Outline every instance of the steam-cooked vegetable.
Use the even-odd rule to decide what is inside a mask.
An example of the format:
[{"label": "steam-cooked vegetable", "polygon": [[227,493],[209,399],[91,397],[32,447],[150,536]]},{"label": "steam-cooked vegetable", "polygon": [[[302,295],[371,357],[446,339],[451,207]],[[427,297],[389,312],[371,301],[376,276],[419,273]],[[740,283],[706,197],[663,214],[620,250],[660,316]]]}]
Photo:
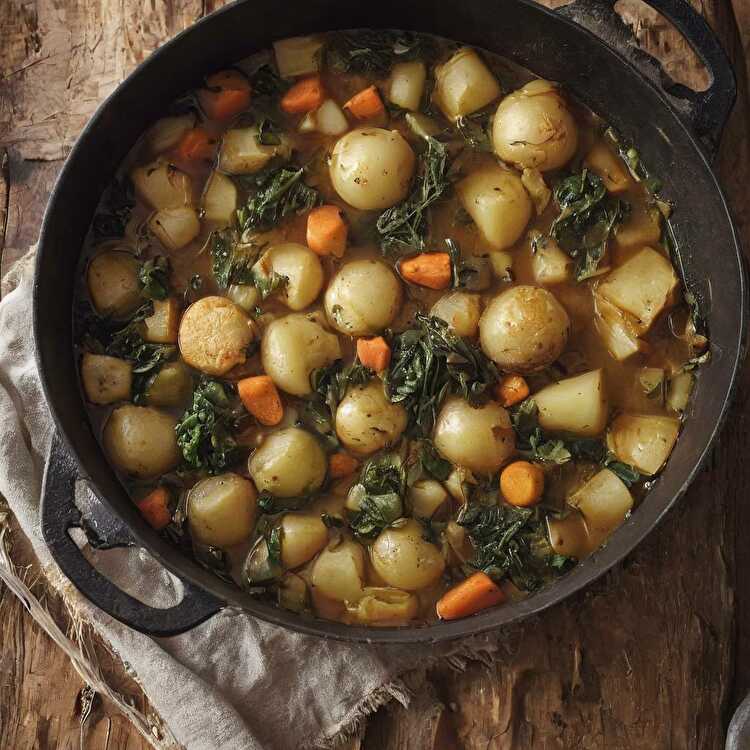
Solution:
[{"label": "steam-cooked vegetable", "polygon": [[118,251],[109,251],[95,256],[89,264],[87,271],[87,283],[88,291],[94,306],[100,315],[122,319],[134,312],[142,302],[141,289],[139,282],[139,263],[130,253]]},{"label": "steam-cooked vegetable", "polygon": [[539,410],[539,423],[546,430],[553,432],[564,432],[583,437],[600,435],[605,428],[608,416],[608,402],[603,370],[594,370],[583,374],[562,380],[546,387],[534,394],[533,398]]},{"label": "steam-cooked vegetable", "polygon": [[500,85],[475,50],[466,47],[459,50],[445,63],[435,68],[435,90],[433,96],[436,103],[448,119],[454,120],[461,116],[471,114],[494,101],[501,94]]},{"label": "steam-cooked vegetable", "polygon": [[337,544],[334,542],[321,552],[312,568],[311,581],[313,588],[325,596],[336,601],[347,602],[357,602],[364,594],[363,590],[365,575],[365,556],[363,548],[356,542],[344,539]]},{"label": "steam-cooked vegetable", "polygon": [[260,281],[267,281],[275,275],[285,280],[281,286],[279,298],[286,306],[295,311],[302,310],[315,301],[323,285],[324,276],[322,267],[318,256],[306,246],[296,243],[285,243],[271,246],[253,267],[253,275],[257,287]]},{"label": "steam-cooked vegetable", "polygon": [[476,335],[478,328],[481,311],[481,301],[478,295],[455,291],[446,295],[436,302],[430,311],[430,315],[445,321],[452,332],[461,337],[472,337]]},{"label": "steam-cooked vegetable", "polygon": [[627,190],[633,184],[625,163],[602,141],[596,143],[589,151],[584,161],[584,166],[599,176],[609,193],[619,193]]},{"label": "steam-cooked vegetable", "polygon": [[174,251],[178,250],[192,241],[200,233],[200,223],[196,211],[188,206],[158,210],[149,220],[148,225],[150,230],[159,240],[166,249]]},{"label": "steam-cooked vegetable", "polygon": [[191,179],[186,173],[182,172],[165,160],[158,160],[151,163],[137,167],[129,174],[138,195],[152,208],[158,210],[179,208],[190,205],[192,196]]},{"label": "steam-cooked vegetable", "polygon": [[397,63],[393,68],[388,90],[388,97],[391,102],[402,109],[413,110],[418,110],[422,99],[426,78],[426,67],[422,61]]},{"label": "steam-cooked vegetable", "polygon": [[151,406],[178,407],[184,406],[191,396],[193,388],[192,376],[188,368],[180,361],[164,363],[146,386],[144,397],[147,404]]},{"label": "steam-cooked vegetable", "polygon": [[656,474],[667,460],[677,439],[679,432],[679,420],[669,417],[657,415],[638,415],[624,413],[615,418],[608,432],[608,442],[617,458],[624,463],[632,465],[642,473],[650,475]]},{"label": "steam-cooked vegetable", "polygon": [[148,130],[145,137],[152,154],[158,155],[176,146],[187,131],[195,126],[195,116],[192,112],[183,115],[161,118]]},{"label": "steam-cooked vegetable", "polygon": [[81,363],[81,377],[86,397],[91,403],[102,405],[128,400],[131,394],[132,376],[132,367],[131,363],[119,358],[96,354],[84,353]]},{"label": "steam-cooked vegetable", "polygon": [[277,41],[273,45],[277,67],[282,78],[290,78],[317,72],[320,65],[323,44],[322,40],[314,36],[304,36],[302,37],[293,37]]},{"label": "steam-cooked vegetable", "polygon": [[280,524],[281,532],[281,563],[285,569],[294,569],[304,564],[313,558],[326,544],[328,540],[328,530],[320,517],[308,514],[287,513],[283,517]]},{"label": "steam-cooked vegetable", "polygon": [[406,624],[416,616],[419,608],[419,600],[415,595],[395,588],[367,586],[363,590],[363,595],[357,602],[355,607],[348,607],[348,611],[358,623],[368,625],[376,624],[381,625],[387,624],[392,625]]},{"label": "steam-cooked vegetable", "polygon": [[143,337],[145,341],[158,344],[173,344],[177,342],[180,313],[179,304],[174,297],[162,300],[154,300],[153,305],[153,314],[144,318],[143,323],[144,330]]},{"label": "steam-cooked vegetable", "polygon": [[561,250],[554,239],[538,234],[531,240],[531,268],[535,282],[543,286],[552,286],[564,283],[570,279],[573,263],[570,257]]},{"label": "steam-cooked vegetable", "polygon": [[220,226],[228,226],[232,221],[237,207],[238,195],[237,189],[232,179],[218,171],[213,171],[206,184],[202,198],[203,216],[207,221],[214,222]]},{"label": "steam-cooked vegetable", "polygon": [[616,474],[608,469],[603,469],[576,491],[569,499],[569,503],[583,514],[590,541],[593,546],[598,546],[621,525],[633,507],[633,499],[627,487]]}]

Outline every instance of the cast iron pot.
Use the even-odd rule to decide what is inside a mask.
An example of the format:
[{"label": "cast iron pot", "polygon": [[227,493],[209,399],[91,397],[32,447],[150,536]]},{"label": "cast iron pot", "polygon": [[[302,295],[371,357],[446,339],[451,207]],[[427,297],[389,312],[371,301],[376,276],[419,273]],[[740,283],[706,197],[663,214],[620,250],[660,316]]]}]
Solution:
[{"label": "cast iron pot", "polygon": [[[195,626],[226,606],[239,608],[266,621],[309,634],[346,640],[386,643],[436,642],[491,630],[549,608],[593,581],[628,554],[652,529],[681,496],[701,466],[721,428],[742,356],[747,314],[746,287],[739,243],[723,196],[709,164],[736,94],[732,69],[707,24],[682,0],[648,0],[684,33],[713,77],[709,90],[698,94],[670,83],[652,59],[634,49],[612,7],[614,0],[578,2],[555,14],[527,0],[464,0],[454,3],[425,0],[381,0],[373,5],[345,0],[312,0],[258,4],[250,0],[228,6],[198,23],[155,52],[102,105],[81,134],[60,175],[45,215],[38,251],[34,299],[34,326],[38,364],[49,405],[59,431],[46,471],[43,498],[43,533],[61,568],[93,603],[130,626],[155,635],[176,634]],[[556,583],[530,597],[459,621],[437,623],[426,627],[366,628],[309,618],[264,603],[213,576],[160,537],[142,520],[108,463],[92,431],[81,398],[73,354],[72,319],[75,280],[82,243],[100,195],[142,131],[162,114],[162,105],[199,82],[202,76],[270,45],[275,39],[335,28],[402,28],[428,32],[492,50],[547,78],[559,81],[640,148],[645,164],[664,181],[663,194],[677,203],[672,224],[685,277],[708,319],[713,357],[699,376],[689,417],[668,465],[645,501],[605,546]],[[184,582],[185,595],[180,604],[170,609],[153,609],[126,595],[89,566],[67,532],[82,521],[72,499],[74,482],[82,476],[117,520],[98,527],[99,543],[141,545]]]}]

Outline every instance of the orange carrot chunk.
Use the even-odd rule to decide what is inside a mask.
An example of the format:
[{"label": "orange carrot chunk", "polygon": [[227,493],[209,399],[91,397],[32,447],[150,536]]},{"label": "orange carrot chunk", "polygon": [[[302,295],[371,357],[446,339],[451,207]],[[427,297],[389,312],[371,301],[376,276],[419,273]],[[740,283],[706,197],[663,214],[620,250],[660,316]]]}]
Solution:
[{"label": "orange carrot chunk", "polygon": [[500,381],[495,388],[495,394],[496,398],[503,407],[509,407],[526,399],[530,393],[528,384],[524,378],[519,375],[506,375]]},{"label": "orange carrot chunk", "polygon": [[336,479],[349,476],[355,472],[359,465],[358,461],[347,453],[339,452],[330,456],[329,461],[329,474],[331,478]]},{"label": "orange carrot chunk", "polygon": [[502,472],[500,478],[500,486],[501,492],[506,501],[514,506],[525,507],[533,505],[541,499],[544,489],[544,472],[538,465],[525,461],[517,461],[508,465]]},{"label": "orange carrot chunk", "polygon": [[367,119],[375,117],[384,112],[384,105],[376,86],[373,85],[359,92],[344,104],[344,108],[349,110],[352,115],[358,119]]},{"label": "orange carrot chunk", "polygon": [[388,368],[391,358],[391,350],[385,339],[381,336],[370,339],[361,338],[357,340],[356,348],[357,356],[362,364],[377,373],[383,372]]},{"label": "orange carrot chunk", "polygon": [[320,256],[332,255],[338,258],[343,257],[347,242],[348,228],[342,216],[341,209],[334,205],[323,205],[312,210],[308,216],[306,241],[309,248]]},{"label": "orange carrot chunk", "polygon": [[251,98],[251,87],[244,75],[234,70],[224,70],[210,76],[206,80],[206,88],[198,90],[198,99],[202,109],[208,118],[214,120],[226,120],[244,110],[249,106]]},{"label": "orange carrot chunk", "polygon": [[278,390],[269,376],[262,375],[250,377],[240,380],[237,384],[238,393],[247,411],[255,417],[262,425],[271,426],[279,424],[283,417],[283,407]]},{"label": "orange carrot chunk", "polygon": [[436,252],[434,253],[424,253],[405,260],[400,265],[400,273],[405,280],[414,284],[436,290],[446,289],[450,286],[452,278],[451,260],[448,253]]},{"label": "orange carrot chunk", "polygon": [[283,111],[290,114],[299,114],[308,112],[317,109],[322,103],[325,97],[323,85],[320,76],[316,75],[304,78],[292,86],[281,99],[280,105]]},{"label": "orange carrot chunk", "polygon": [[206,131],[200,128],[195,128],[189,130],[184,134],[177,147],[176,156],[178,160],[187,161],[192,161],[209,160],[213,158],[217,141],[209,135]]},{"label": "orange carrot chunk", "polygon": [[137,508],[148,523],[156,530],[160,530],[166,527],[170,522],[172,517],[169,506],[170,502],[170,492],[164,487],[158,487],[151,492],[136,503]]},{"label": "orange carrot chunk", "polygon": [[465,617],[503,602],[505,598],[504,592],[484,573],[480,571],[472,575],[445,593],[437,603],[436,609],[438,617],[445,620],[451,620]]}]

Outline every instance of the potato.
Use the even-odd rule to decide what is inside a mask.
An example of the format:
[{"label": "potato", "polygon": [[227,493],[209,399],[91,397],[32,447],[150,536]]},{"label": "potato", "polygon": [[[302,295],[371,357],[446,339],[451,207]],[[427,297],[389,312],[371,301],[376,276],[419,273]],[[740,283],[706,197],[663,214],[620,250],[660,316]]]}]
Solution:
[{"label": "potato", "polygon": [[204,479],[195,484],[189,492],[187,502],[187,514],[190,531],[193,538],[200,543],[221,548],[231,547],[248,539],[254,527],[257,511],[257,492],[252,482],[234,473],[229,472]]},{"label": "potato", "polygon": [[569,504],[577,508],[582,514],[585,520],[590,542],[593,548],[598,547],[625,519],[633,507],[633,499],[626,485],[609,469],[603,469],[589,480],[568,499]]},{"label": "potato", "polygon": [[628,170],[621,158],[617,155],[603,142],[597,142],[589,151],[584,160],[584,166],[599,176],[610,193],[620,193],[626,191],[633,183]]},{"label": "potato", "polygon": [[277,593],[279,606],[297,612],[304,612],[308,607],[308,595],[307,584],[303,578],[293,573],[287,573],[282,576],[278,583],[278,591]]},{"label": "potato", "polygon": [[388,88],[388,99],[398,107],[408,110],[419,110],[426,79],[426,65],[420,61],[397,63],[393,67]]},{"label": "potato", "polygon": [[424,539],[424,529],[417,520],[409,519],[395,527],[388,528],[381,532],[370,549],[371,561],[376,573],[390,586],[409,591],[414,591],[425,588],[437,582],[441,577],[445,567],[444,558],[437,547]]},{"label": "potato", "polygon": [[249,460],[248,470],[258,489],[282,498],[304,496],[320,488],[323,483],[327,468],[326,456],[319,442],[311,433],[297,427],[290,427],[268,434]]},{"label": "potato", "polygon": [[114,410],[105,424],[103,435],[103,442],[105,450],[111,460],[118,468],[131,475],[143,479],[155,477],[170,471],[178,464],[180,456],[175,433],[176,419],[154,408],[129,405],[123,405]]},{"label": "potato", "polygon": [[226,373],[235,366],[244,363],[247,357],[247,349],[253,338],[253,332],[246,314],[233,302],[223,297],[209,296],[200,299],[188,307],[182,317],[179,328],[178,339],[181,355],[188,365],[210,375],[220,376]]},{"label": "potato", "polygon": [[349,123],[344,113],[337,103],[331,99],[327,99],[322,103],[318,109],[307,113],[300,123],[298,127],[299,132],[304,133],[316,132],[326,135],[336,136],[345,133],[349,128]]},{"label": "potato", "polygon": [[490,401],[484,405],[476,408],[460,397],[452,397],[447,399],[439,413],[435,426],[433,439],[435,446],[442,456],[452,463],[465,468],[477,474],[488,475],[497,471],[515,452],[515,436],[508,412],[496,402]]},{"label": "potato", "polygon": [[173,148],[179,143],[185,133],[194,127],[196,118],[193,112],[187,114],[159,119],[146,133],[145,139],[152,154],[157,155]]},{"label": "potato", "polygon": [[257,288],[251,284],[232,284],[227,291],[227,297],[240,307],[246,312],[249,313],[257,307],[261,299],[261,295]]},{"label": "potato", "polygon": [[305,315],[293,314],[275,320],[269,324],[264,333],[261,343],[261,359],[264,370],[278,387],[288,393],[298,396],[304,396],[312,392],[310,376],[313,370],[324,367],[341,358],[341,347],[337,336],[325,330],[316,322]]},{"label": "potato", "polygon": [[149,218],[148,226],[151,231],[166,249],[173,251],[180,249],[192,241],[200,232],[200,221],[196,211],[189,207],[180,207],[176,208],[164,209],[158,211]]},{"label": "potato", "polygon": [[458,50],[446,63],[435,67],[435,87],[433,98],[448,119],[454,120],[461,116],[468,115],[488,105],[502,93],[495,77],[475,51],[466,47]]},{"label": "potato", "polygon": [[635,354],[645,349],[645,344],[638,336],[631,321],[622,311],[595,293],[593,297],[595,305],[595,326],[600,336],[606,345],[611,355],[618,361],[623,361]]},{"label": "potato", "polygon": [[495,152],[500,158],[521,168],[538,169],[543,172],[564,166],[574,156],[578,142],[578,133],[576,124],[563,99],[558,92],[556,86],[548,81],[535,80],[507,96],[500,102],[493,121],[492,139]]},{"label": "potato", "polygon": [[313,566],[311,576],[311,581],[314,591],[332,600],[343,602],[357,602],[363,595],[363,591],[365,575],[365,554],[361,545],[351,540],[345,539],[339,543],[330,545],[320,553]]},{"label": "potato", "polygon": [[417,481],[410,487],[408,497],[411,509],[412,516],[422,518],[431,518],[434,514],[448,499],[448,493],[441,483],[435,480],[429,479],[423,479]]},{"label": "potato", "polygon": [[661,238],[661,214],[657,208],[650,209],[638,209],[631,211],[622,223],[616,227],[614,237],[617,247],[621,249],[629,249],[650,246],[659,242]]},{"label": "potato", "polygon": [[145,397],[146,403],[151,406],[179,407],[184,405],[191,397],[193,389],[193,381],[191,372],[182,361],[166,362],[146,386]]},{"label": "potato", "polygon": [[230,129],[224,133],[219,153],[218,162],[219,169],[230,174],[251,174],[260,171],[274,157],[287,154],[289,149],[285,144],[269,145],[263,145],[258,142],[258,127],[253,127]]},{"label": "potato", "polygon": [[472,337],[476,335],[478,328],[481,311],[481,300],[478,295],[455,291],[447,294],[438,300],[431,309],[430,315],[444,320],[455,334],[464,337]]},{"label": "potato", "polygon": [[690,372],[682,372],[675,375],[670,379],[666,401],[666,406],[673,411],[680,413],[684,412],[687,407],[694,384],[694,375]]},{"label": "potato", "polygon": [[609,429],[608,436],[608,444],[619,460],[635,467],[643,474],[654,475],[660,470],[669,456],[678,437],[680,426],[679,420],[668,416],[651,415],[619,414],[615,419]]},{"label": "potato", "polygon": [[349,614],[353,616],[356,622],[366,625],[392,625],[405,624],[416,617],[418,613],[419,603],[418,597],[413,594],[393,588],[368,586],[363,589],[363,597],[353,606],[348,608]]},{"label": "potato", "polygon": [[328,540],[328,531],[320,516],[298,513],[286,513],[281,520],[281,562],[285,569],[297,568],[310,560],[325,547]]},{"label": "potato", "polygon": [[521,236],[531,216],[533,208],[531,200],[518,175],[497,165],[483,167],[471,173],[455,186],[460,202],[477,226],[485,242],[494,250],[503,250],[513,245]]},{"label": "potato", "polygon": [[176,298],[167,298],[166,300],[153,300],[154,311],[152,315],[147,317],[143,321],[143,338],[148,342],[162,344],[172,344],[177,342],[180,313],[180,305]]},{"label": "potato", "polygon": [[506,251],[495,251],[488,254],[494,277],[500,281],[509,282],[513,280],[513,275],[512,275],[514,260],[513,254]]},{"label": "potato", "polygon": [[592,545],[584,519],[580,512],[572,511],[568,516],[559,519],[548,515],[547,523],[550,545],[556,554],[573,557],[579,559],[585,557],[592,549]]},{"label": "potato", "polygon": [[136,258],[129,253],[118,251],[109,251],[95,256],[89,263],[87,271],[87,286],[91,300],[97,312],[104,317],[124,318],[134,312],[144,301],[141,295],[141,286],[139,280],[139,264]]},{"label": "potato", "polygon": [[673,293],[679,282],[670,260],[656,250],[646,247],[606,276],[599,286],[597,292],[603,298],[635,318],[636,330],[640,333],[646,332],[663,310],[671,304]]},{"label": "potato", "polygon": [[339,404],[336,412],[335,427],[338,438],[347,449],[359,456],[371,454],[394,443],[402,434],[407,424],[407,413],[401,405],[391,403],[386,395],[382,382],[377,378],[366,384],[351,387]]},{"label": "potato", "polygon": [[524,168],[521,177],[522,183],[532,200],[537,216],[542,215],[548,206],[552,196],[552,192],[545,182],[542,173],[537,169],[532,169]]},{"label": "potato", "polygon": [[381,210],[395,205],[406,197],[414,174],[416,159],[412,149],[400,133],[379,128],[370,127],[352,130],[336,142],[330,160],[330,174],[332,185],[341,198],[355,208],[363,210]]},{"label": "potato", "polygon": [[542,288],[521,285],[510,288],[498,295],[488,304],[479,322],[480,340],[483,351],[504,370],[524,374],[535,372],[548,366],[561,355],[567,343],[570,327],[570,320],[565,310],[552,293]]},{"label": "potato", "polygon": [[232,223],[237,206],[238,196],[237,187],[231,178],[217,171],[213,171],[207,181],[202,198],[203,216],[205,220],[215,223],[220,226],[227,226]]},{"label": "potato", "polygon": [[130,176],[136,191],[149,206],[156,210],[178,208],[191,205],[192,196],[192,186],[190,177],[166,161],[160,159],[145,165],[137,167],[131,171]]},{"label": "potato", "polygon": [[553,432],[563,432],[582,437],[593,437],[599,435],[605,428],[608,417],[608,403],[603,370],[599,369],[559,381],[542,389],[532,396],[539,410],[539,423],[543,429]]},{"label": "potato", "polygon": [[559,246],[555,240],[549,237],[545,237],[532,244],[531,269],[535,282],[543,286],[552,286],[570,281],[573,264],[572,260]]},{"label": "potato", "polygon": [[113,403],[130,399],[132,382],[132,367],[131,363],[119,358],[103,355],[84,353],[81,362],[81,376],[86,397],[91,403],[102,405]]},{"label": "potato", "polygon": [[328,319],[333,327],[345,334],[352,336],[374,335],[381,332],[392,323],[399,311],[402,301],[402,285],[391,268],[378,260],[368,259],[352,261],[344,265],[331,281],[325,293],[324,304]]},{"label": "potato", "polygon": [[294,312],[308,307],[317,297],[323,285],[324,273],[319,257],[306,246],[298,243],[284,243],[270,247],[253,267],[253,277],[258,278],[268,278],[274,273],[286,277],[287,281],[280,289],[277,297]]},{"label": "potato", "polygon": [[273,43],[277,67],[281,77],[287,78],[315,73],[319,70],[323,44],[322,39],[312,36],[286,38]]}]

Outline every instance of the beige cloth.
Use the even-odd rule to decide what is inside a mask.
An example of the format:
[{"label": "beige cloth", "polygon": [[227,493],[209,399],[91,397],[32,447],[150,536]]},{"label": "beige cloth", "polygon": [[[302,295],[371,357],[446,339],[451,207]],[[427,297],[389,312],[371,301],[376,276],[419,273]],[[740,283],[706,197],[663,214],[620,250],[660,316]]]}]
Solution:
[{"label": "beige cloth", "polygon": [[[406,704],[410,696],[399,678],[406,671],[446,657],[458,666],[464,657],[487,657],[496,650],[495,641],[490,635],[443,646],[380,647],[353,645],[301,635],[262,622],[243,613],[223,611],[186,634],[155,640],[125,627],[85,601],[81,609],[112,648],[131,667],[150,700],[178,741],[190,750],[246,750],[250,748],[281,750],[330,746],[344,732],[353,730],[364,715],[392,697]],[[39,512],[41,478],[53,429],[35,367],[31,329],[32,250],[9,273],[4,285],[10,291],[0,302],[0,487],[45,569],[56,570],[40,533]],[[180,585],[143,550],[114,550],[88,553],[128,591],[144,601],[170,606]],[[79,507],[92,497],[81,487]]]}]

